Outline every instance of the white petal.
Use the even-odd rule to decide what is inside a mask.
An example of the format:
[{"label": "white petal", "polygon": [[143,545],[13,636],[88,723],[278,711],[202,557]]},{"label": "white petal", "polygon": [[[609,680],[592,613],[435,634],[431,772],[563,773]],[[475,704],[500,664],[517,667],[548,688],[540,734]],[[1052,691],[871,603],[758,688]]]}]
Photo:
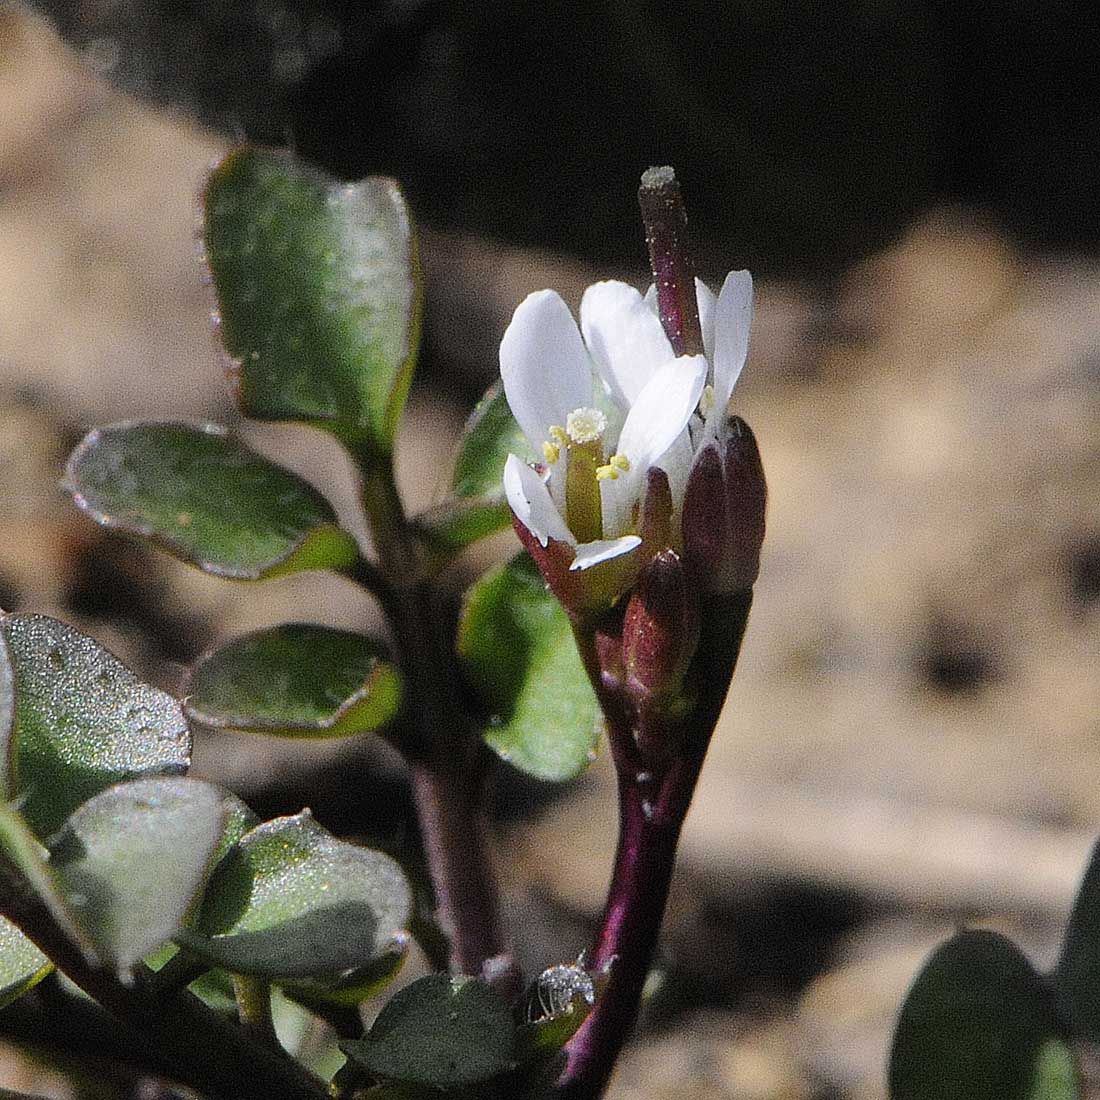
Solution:
[{"label": "white petal", "polygon": [[558,511],[541,476],[533,469],[515,455],[510,454],[505,465],[503,481],[506,497],[510,506],[518,519],[538,540],[545,547],[549,538],[575,545],[576,541]]},{"label": "white petal", "polygon": [[570,571],[584,570],[601,563],[621,556],[632,551],[640,545],[642,540],[638,536],[631,535],[613,539],[599,540],[578,545],[576,557],[569,567]]},{"label": "white petal", "polygon": [[700,399],[706,381],[707,365],[704,355],[677,358],[668,362],[658,370],[630,408],[615,450],[627,456],[633,467],[640,467],[640,476],[664,454],[685,428]]},{"label": "white petal", "polygon": [[698,403],[706,380],[707,362],[702,355],[672,360],[659,369],[630,409],[616,448],[629,462],[629,469],[616,478],[608,478],[600,482],[605,534],[622,533],[632,524],[632,512],[642,483],[650,466],[656,465],[684,430]]},{"label": "white petal", "polygon": [[500,348],[500,367],[506,395],[511,411],[537,454],[548,437],[547,430],[552,425],[564,426],[568,412],[592,402],[592,366],[576,324],[567,306],[555,291],[545,290],[530,294],[517,308],[504,334]]},{"label": "white petal", "polygon": [[710,362],[714,363],[715,329],[715,313],[716,297],[707,285],[700,279],[696,278],[695,283],[699,316],[705,354]]},{"label": "white petal", "polygon": [[688,431],[685,429],[656,464],[668,475],[670,492],[673,500],[674,514],[678,514],[683,498],[694,457],[694,452]]},{"label": "white petal", "polygon": [[604,281],[588,287],[581,301],[580,314],[581,329],[589,351],[617,401],[627,407],[633,402],[657,369],[673,357],[673,351],[655,310],[649,308],[635,288],[619,281]]},{"label": "white petal", "polygon": [[713,416],[725,418],[728,403],[747,356],[752,316],[752,299],[753,287],[751,274],[747,271],[735,271],[728,274],[722,287],[715,310],[714,393]]}]

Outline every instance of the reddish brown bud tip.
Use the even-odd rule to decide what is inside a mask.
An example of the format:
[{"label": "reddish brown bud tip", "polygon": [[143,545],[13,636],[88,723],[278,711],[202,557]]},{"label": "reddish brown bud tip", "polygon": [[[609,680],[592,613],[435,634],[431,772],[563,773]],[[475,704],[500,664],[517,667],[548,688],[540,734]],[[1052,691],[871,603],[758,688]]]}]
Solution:
[{"label": "reddish brown bud tip", "polygon": [[756,440],[748,424],[739,417],[731,417],[722,442],[709,443],[696,457],[685,492],[682,519],[685,565],[694,583],[705,592],[732,592],[751,588],[759,571],[759,558],[765,530],[766,484]]},{"label": "reddish brown bud tip", "polygon": [[671,540],[671,521],[673,509],[673,500],[668,475],[660,467],[651,467],[647,474],[647,482],[642,504],[639,528],[639,533],[644,543],[650,547],[660,548],[669,547]]},{"label": "reddish brown bud tip", "polygon": [[680,556],[670,549],[656,555],[641,571],[625,612],[622,631],[622,651],[627,688],[640,707],[665,698],[678,691],[696,648],[699,628],[698,606],[694,594],[689,588]]}]

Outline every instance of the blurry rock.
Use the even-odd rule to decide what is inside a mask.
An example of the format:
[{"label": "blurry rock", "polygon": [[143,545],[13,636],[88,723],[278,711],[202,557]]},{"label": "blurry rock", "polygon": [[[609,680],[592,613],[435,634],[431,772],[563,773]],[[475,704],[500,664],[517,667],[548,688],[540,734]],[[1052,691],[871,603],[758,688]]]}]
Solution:
[{"label": "blurry rock", "polygon": [[813,1093],[810,1082],[800,1070],[792,1030],[783,1024],[754,1027],[748,1020],[717,1013],[700,1013],[683,1019],[676,1031],[662,1035],[649,1034],[628,1048],[619,1064],[608,1093],[609,1100],[619,1100],[643,1096],[648,1100],[810,1100]]}]

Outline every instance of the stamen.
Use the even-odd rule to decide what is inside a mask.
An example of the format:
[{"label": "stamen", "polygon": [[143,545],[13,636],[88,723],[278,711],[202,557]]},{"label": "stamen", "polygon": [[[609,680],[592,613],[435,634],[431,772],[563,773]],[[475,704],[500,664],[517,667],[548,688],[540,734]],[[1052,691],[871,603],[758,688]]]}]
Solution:
[{"label": "stamen", "polygon": [[549,465],[555,465],[560,457],[562,448],[568,448],[570,440],[564,429],[559,426],[553,425],[548,428],[549,439],[542,444],[542,451]]},{"label": "stamen", "polygon": [[632,466],[626,456],[620,453],[616,453],[610,457],[607,464],[597,467],[596,476],[598,480],[617,480],[621,472],[628,472]]},{"label": "stamen", "polygon": [[577,444],[586,444],[598,441],[607,427],[607,418],[600,410],[589,407],[581,407],[570,412],[567,417],[566,426],[566,432],[570,440]]},{"label": "stamen", "polygon": [[700,415],[705,419],[713,409],[715,401],[715,393],[713,385],[709,384],[705,386],[699,402],[698,409]]}]

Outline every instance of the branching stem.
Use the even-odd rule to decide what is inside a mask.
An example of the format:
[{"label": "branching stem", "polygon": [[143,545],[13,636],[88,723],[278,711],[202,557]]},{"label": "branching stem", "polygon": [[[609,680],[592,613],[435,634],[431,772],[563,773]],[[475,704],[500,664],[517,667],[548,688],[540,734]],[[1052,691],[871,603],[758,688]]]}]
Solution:
[{"label": "branching stem", "polygon": [[14,866],[4,857],[0,857],[0,910],[49,957],[61,971],[119,1021],[135,1038],[135,1045],[152,1050],[167,1075],[216,1100],[270,1100],[274,1095],[286,1100],[325,1100],[325,1084],[281,1050],[264,1049],[231,1023],[220,1018],[189,993],[166,994],[152,983],[150,970],[140,966],[129,984],[123,984],[111,969],[88,960]]},{"label": "branching stem", "polygon": [[490,977],[506,996],[516,993],[519,980],[506,945],[484,807],[484,762],[480,743],[455,689],[459,679],[451,640],[443,627],[450,619],[439,606],[421,554],[403,508],[388,462],[367,459],[361,463],[362,501],[386,588],[382,603],[390,622],[399,663],[407,683],[413,740],[405,747],[412,774],[413,791],[440,919],[451,945],[451,967],[458,972]]}]

